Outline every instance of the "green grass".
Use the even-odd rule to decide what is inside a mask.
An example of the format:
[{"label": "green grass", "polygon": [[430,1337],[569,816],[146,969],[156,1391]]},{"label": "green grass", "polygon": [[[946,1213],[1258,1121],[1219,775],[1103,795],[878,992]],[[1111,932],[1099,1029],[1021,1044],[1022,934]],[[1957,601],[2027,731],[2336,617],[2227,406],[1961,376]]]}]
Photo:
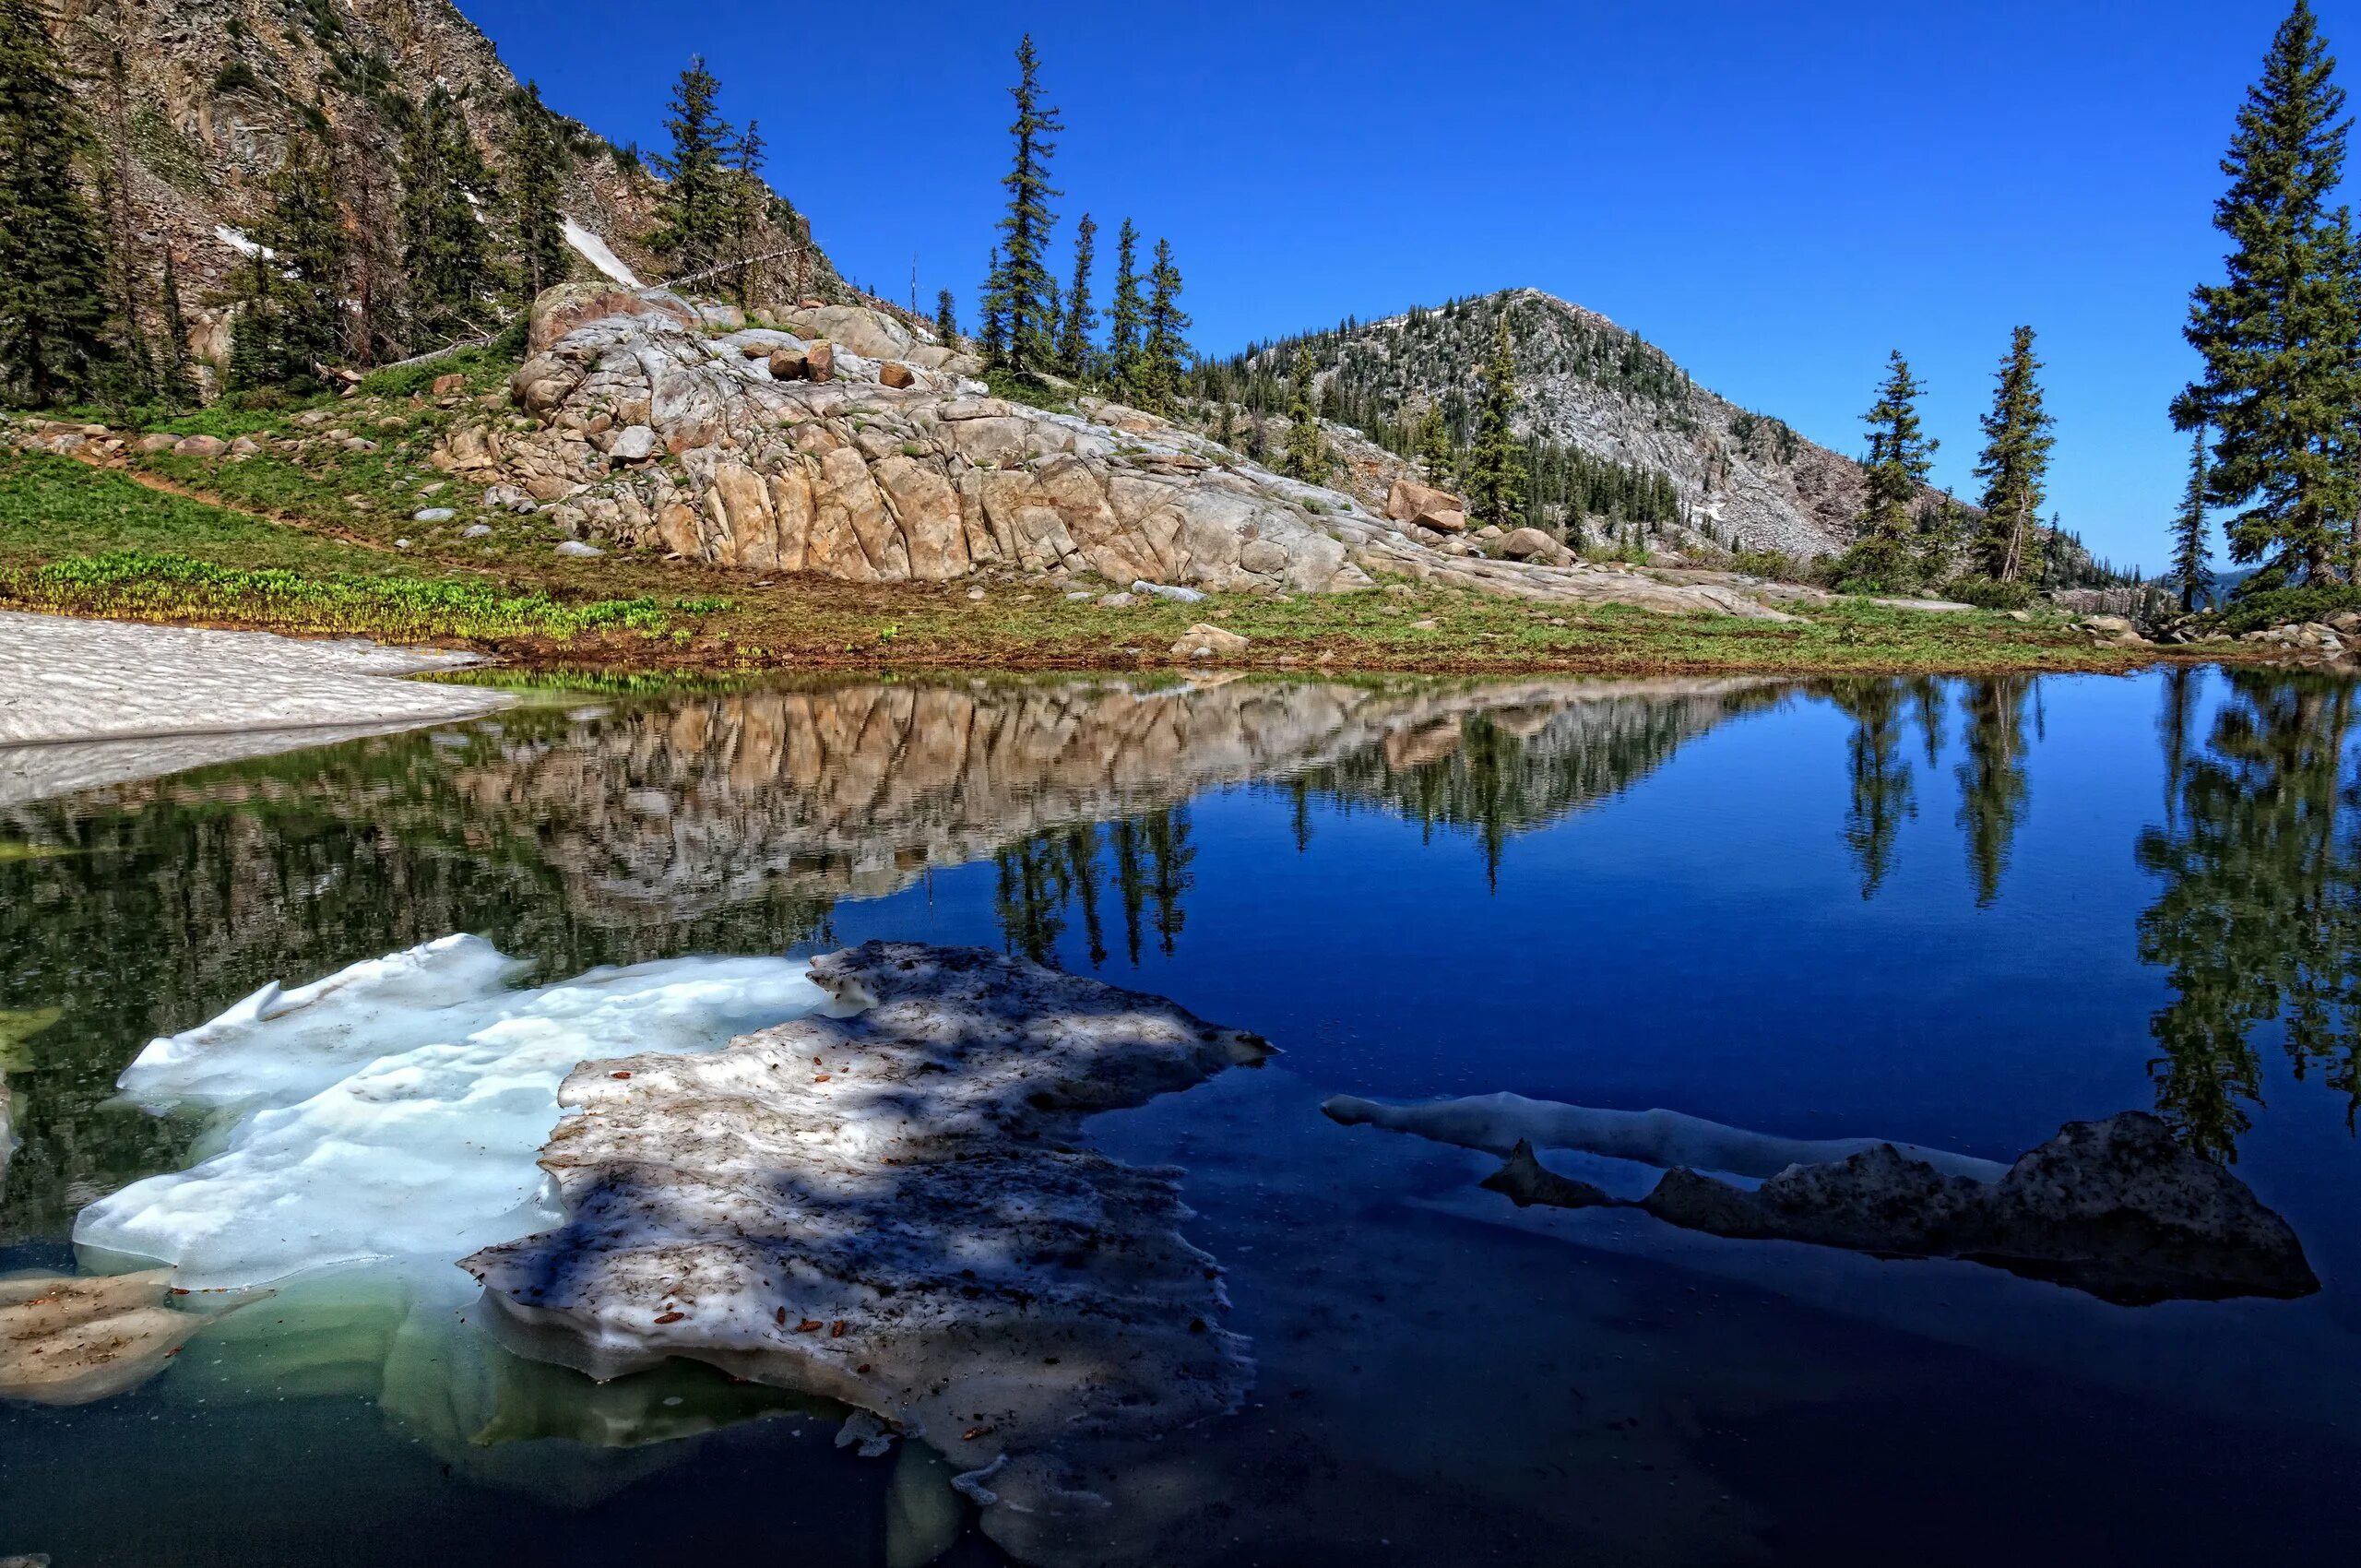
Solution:
[{"label": "green grass", "polygon": [[38,454],[0,457],[0,567],[74,556],[136,549],[188,555],[223,566],[272,567],[350,573],[397,569],[382,555],[361,547],[142,487],[122,474],[94,469],[69,458]]},{"label": "green grass", "polygon": [[498,641],[528,636],[568,639],[587,632],[635,632],[652,636],[669,628],[664,609],[651,597],[564,604],[541,592],[511,593],[483,579],[317,575],[291,569],[226,567],[180,555],[125,550],[94,556],[76,556],[32,567],[0,568],[0,601],[24,608],[113,618],[229,622],[304,633],[365,634],[404,640]]}]

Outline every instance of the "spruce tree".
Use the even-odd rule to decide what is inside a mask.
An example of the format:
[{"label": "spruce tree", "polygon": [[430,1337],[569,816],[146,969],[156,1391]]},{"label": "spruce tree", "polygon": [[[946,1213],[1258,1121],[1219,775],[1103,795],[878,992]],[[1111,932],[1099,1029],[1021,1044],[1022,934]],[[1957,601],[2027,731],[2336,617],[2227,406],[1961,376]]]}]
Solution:
[{"label": "spruce tree", "polygon": [[2343,542],[2335,534],[2355,515],[2352,469],[2343,450],[2361,386],[2356,386],[2354,260],[2343,220],[2325,205],[2342,179],[2350,122],[2343,117],[2345,97],[2308,3],[2298,0],[2274,36],[2260,80],[2249,89],[2221,169],[2231,184],[2216,205],[2214,224],[2232,242],[2225,281],[2195,290],[2186,336],[2205,360],[2195,391],[2199,416],[2214,433],[2206,498],[2235,512],[2225,529],[2234,561],[2270,561],[2277,575],[2300,567],[2312,580],[2324,580]]},{"label": "spruce tree", "polygon": [[1282,466],[1284,473],[1310,483],[1323,483],[1331,466],[1316,411],[1313,386],[1314,363],[1308,347],[1299,344],[1293,360],[1289,384],[1289,426]]},{"label": "spruce tree", "polygon": [[953,291],[948,288],[943,288],[938,292],[934,323],[936,332],[943,345],[947,348],[955,348],[960,337]]},{"label": "spruce tree", "polygon": [[2046,495],[2046,475],[2054,438],[2038,378],[2041,363],[2034,353],[2035,332],[2028,325],[2013,329],[2011,346],[1997,374],[1993,407],[1981,420],[1987,445],[1974,472],[1986,482],[1981,504],[1987,517],[1978,554],[1981,571],[1998,583],[2039,578],[2039,516]]},{"label": "spruce tree", "polygon": [[102,394],[119,410],[153,397],[159,389],[157,373],[141,324],[146,287],[133,199],[133,161],[128,86],[124,58],[118,48],[109,51],[106,100],[109,123],[104,158],[99,163],[99,186],[108,235],[107,255],[111,292],[111,351],[101,380]]},{"label": "spruce tree", "polygon": [[1416,444],[1417,457],[1430,483],[1438,487],[1446,487],[1453,483],[1453,476],[1456,467],[1456,455],[1440,401],[1430,403],[1418,428]]},{"label": "spruce tree", "polygon": [[514,207],[515,239],[520,276],[525,291],[532,296],[565,279],[572,267],[559,204],[567,157],[555,118],[543,104],[536,84],[528,82],[512,105],[516,137],[507,180]]},{"label": "spruce tree", "polygon": [[1001,288],[1002,272],[999,250],[992,251],[985,286],[981,294],[979,347],[987,367],[997,367],[1004,362],[1006,348],[1006,322],[1003,296]]},{"label": "spruce tree", "polygon": [[1119,229],[1116,272],[1109,311],[1109,361],[1110,379],[1121,396],[1135,395],[1140,371],[1140,355],[1145,327],[1145,308],[1136,267],[1137,229],[1128,217]]},{"label": "spruce tree", "polygon": [[723,160],[734,137],[715,106],[719,84],[699,53],[680,75],[669,104],[665,123],[671,138],[671,155],[654,160],[668,183],[658,203],[658,229],[649,237],[648,244],[683,277],[705,271],[722,260],[729,232],[730,175]]},{"label": "spruce tree", "polygon": [[437,83],[411,116],[403,142],[402,255],[415,333],[433,340],[474,328],[492,279],[484,232],[475,204],[491,183],[455,100]]},{"label": "spruce tree", "polygon": [[1844,576],[1864,587],[1891,589],[1901,585],[1908,574],[1911,540],[1920,488],[1929,471],[1937,442],[1924,434],[1916,401],[1923,391],[1898,349],[1890,355],[1888,374],[1873,407],[1862,417],[1870,429],[1869,450],[1863,465],[1868,491],[1856,528],[1856,540],[1844,563]]},{"label": "spruce tree", "polygon": [[358,364],[371,364],[406,353],[410,341],[407,327],[409,279],[402,255],[402,236],[397,218],[399,200],[375,143],[340,127],[329,148],[333,184],[339,203],[349,213],[343,289],[352,306],[340,324],[348,359]]},{"label": "spruce tree", "polygon": [[765,263],[756,259],[762,249],[762,232],[770,196],[760,176],[767,149],[755,120],[751,120],[732,142],[726,188],[727,211],[725,254],[741,263],[731,275],[733,291],[741,306],[750,306],[762,293]]},{"label": "spruce tree", "polygon": [[1186,371],[1187,332],[1192,320],[1177,304],[1183,284],[1167,240],[1159,239],[1154,254],[1140,376],[1142,406],[1152,412],[1169,414],[1179,395]]},{"label": "spruce tree", "polygon": [[163,341],[158,362],[159,389],[169,403],[186,404],[199,401],[202,394],[196,362],[190,350],[188,328],[179,287],[175,255],[168,242],[163,247],[160,310]]},{"label": "spruce tree", "polygon": [[1497,315],[1492,355],[1481,371],[1475,434],[1465,459],[1465,486],[1471,513],[1484,521],[1513,529],[1523,504],[1525,476],[1523,454],[1512,424],[1517,398],[1509,309],[1503,307]]},{"label": "spruce tree", "polygon": [[1095,238],[1097,228],[1091,215],[1083,213],[1076,230],[1074,268],[1057,336],[1056,362],[1060,374],[1074,380],[1086,379],[1092,373],[1098,318],[1091,298],[1090,279],[1095,261]]},{"label": "spruce tree", "polygon": [[311,137],[291,138],[283,164],[267,183],[272,204],[252,235],[263,251],[249,268],[233,351],[233,377],[243,387],[316,382],[320,367],[337,358],[345,312],[340,299],[349,242],[326,153]]},{"label": "spruce tree", "polygon": [[1055,220],[1047,202],[1061,193],[1048,184],[1048,164],[1056,146],[1051,136],[1063,129],[1055,108],[1041,106],[1037,52],[1027,32],[1016,51],[1021,80],[1011,90],[1018,113],[1011,127],[1014,148],[1011,172],[1001,180],[1008,195],[1007,210],[998,221],[1003,239],[992,285],[1003,315],[1003,339],[998,352],[998,367],[1021,375],[1047,370],[1055,362],[1059,324],[1050,302],[1054,286],[1047,263],[1048,239]]},{"label": "spruce tree", "polygon": [[109,357],[106,252],[100,228],[77,182],[77,172],[94,151],[89,128],[71,93],[42,13],[33,0],[0,0],[0,394],[34,407],[83,398],[92,391]]},{"label": "spruce tree", "polygon": [[2213,586],[2206,519],[2207,499],[2206,429],[2201,422],[2193,425],[2193,447],[2189,479],[2173,529],[2172,579],[2177,586],[2183,612],[2194,612]]}]

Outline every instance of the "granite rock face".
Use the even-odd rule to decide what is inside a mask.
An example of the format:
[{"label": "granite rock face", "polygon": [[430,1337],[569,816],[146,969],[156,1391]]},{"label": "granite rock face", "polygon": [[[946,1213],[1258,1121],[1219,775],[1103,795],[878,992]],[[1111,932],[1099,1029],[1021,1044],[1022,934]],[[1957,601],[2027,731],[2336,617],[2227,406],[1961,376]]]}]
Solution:
[{"label": "granite rock face", "polygon": [[513,376],[512,394],[529,428],[492,421],[465,423],[445,436],[437,463],[479,483],[509,486],[556,508],[582,534],[757,573],[808,572],[853,582],[946,581],[986,570],[1185,585],[1218,591],[1321,593],[1367,588],[1380,571],[1536,600],[1773,617],[1778,612],[1739,594],[1578,564],[1465,560],[1434,550],[1435,529],[1378,516],[1345,493],[1283,479],[1153,415],[1085,398],[1079,413],[1057,413],[991,397],[965,374],[972,363],[884,314],[852,305],[813,308],[773,318],[779,326],[706,336],[669,295],[607,291],[608,314],[585,319],[592,287],[575,284],[536,302],[531,356]]}]

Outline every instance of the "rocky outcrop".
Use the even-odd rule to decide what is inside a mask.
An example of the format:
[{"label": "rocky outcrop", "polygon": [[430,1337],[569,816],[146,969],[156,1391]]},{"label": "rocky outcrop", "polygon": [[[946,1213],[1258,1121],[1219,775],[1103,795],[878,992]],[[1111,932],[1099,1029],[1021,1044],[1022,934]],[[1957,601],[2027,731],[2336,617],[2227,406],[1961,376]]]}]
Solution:
[{"label": "rocky outcrop", "polygon": [[943,581],[990,570],[1264,593],[1354,591],[1382,571],[1539,600],[1770,617],[1778,613],[1738,592],[1673,584],[1575,563],[1502,562],[1439,553],[1435,529],[1375,515],[1347,494],[1276,477],[1208,441],[1141,411],[1086,399],[1082,413],[1054,412],[991,397],[965,375],[973,363],[899,320],[853,306],[808,308],[774,316],[775,327],[705,335],[673,299],[574,287],[547,293],[534,309],[533,352],[511,384],[529,431],[474,421],[451,431],[435,455],[439,465],[488,486],[508,485],[548,504],[580,534],[759,573],[810,572],[854,582]]},{"label": "rocky outcrop", "polygon": [[1079,1141],[1086,1117],[1190,1087],[1231,1066],[1259,1064],[1271,1051],[1257,1036],[1204,1023],[1174,1004],[978,949],[875,943],[813,959],[810,976],[850,1016],[814,1015],[745,1036],[707,1056],[647,1055],[586,1063],[564,1083],[560,1101],[578,1112],[561,1121],[541,1156],[567,1217],[561,1229],[482,1250],[462,1265],[482,1281],[492,1321],[524,1351],[611,1378],[677,1357],[707,1361],[740,1378],[819,1394],[869,1414],[849,1430],[881,1448],[893,1431],[924,1442],[954,1462],[990,1533],[1030,1561],[1071,1561],[1054,1539],[1103,1538],[1116,1477],[1152,1455],[1161,1438],[1238,1406],[1252,1377],[1245,1340],[1219,1326],[1228,1303],[1216,1262],[1181,1237],[1178,1170],[1131,1169]]}]

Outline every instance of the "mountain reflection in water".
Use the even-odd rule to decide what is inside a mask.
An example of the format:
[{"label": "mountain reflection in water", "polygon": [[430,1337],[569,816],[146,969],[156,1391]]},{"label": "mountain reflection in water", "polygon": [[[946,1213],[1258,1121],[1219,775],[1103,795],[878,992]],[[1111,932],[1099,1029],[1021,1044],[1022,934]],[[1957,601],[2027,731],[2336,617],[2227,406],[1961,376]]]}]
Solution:
[{"label": "mountain reflection in water", "polygon": [[[208,1019],[269,980],[296,983],[458,931],[534,960],[539,980],[694,953],[813,952],[873,935],[979,942],[1151,991],[1270,1034],[1286,1053],[1272,1070],[1093,1123],[1122,1158],[1187,1167],[1188,1239],[1218,1259],[1262,1369],[1250,1412],[1188,1452],[1309,1532],[1381,1517],[1402,1561],[1487,1554],[1716,1562],[1845,1547],[1824,1476],[1875,1472],[1894,1507],[2006,1452],[2041,1477],[2056,1517],[2198,1494],[2152,1454],[2153,1490],[2105,1505],[2056,1479],[2078,1464],[1952,1402],[2008,1368],[2011,1404],[2112,1444],[2235,1412],[2283,1445],[2348,1404],[2349,1301],[2361,965],[2361,797],[2352,767],[2353,688],[2326,677],[2178,669],[2145,676],[1476,683],[1125,679],[809,683],[707,695],[569,696],[433,731],[356,740],[0,809],[0,1061],[19,1146],[0,1176],[0,1267],[65,1268],[75,1213],[132,1180],[189,1164],[205,1129],[110,1106],[116,1076],[145,1039]],[[2005,1160],[2070,1120],[2153,1106],[2189,1148],[2237,1168],[2301,1235],[2325,1285],[2314,1301],[2133,1316],[2023,1281],[1705,1240],[1604,1217],[1517,1215],[1459,1153],[1356,1146],[1315,1113],[1331,1091],[1407,1099],[1505,1091],[1637,1110],[1659,1104],[1798,1136],[1902,1136]],[[0,1422],[0,1472],[55,1465],[53,1521],[120,1513],[102,1481],[139,1400],[223,1441],[240,1476],[351,1447],[350,1477],[392,1473],[409,1449],[329,1424],[271,1437],[290,1401],[358,1400],[494,1502],[432,1497],[495,1555],[524,1502],[582,1510],[579,1539],[638,1548],[647,1485],[707,1503],[732,1453],[748,1467],[743,1513],[767,1527],[783,1432],[854,1516],[885,1486],[829,1446],[835,1410],[677,1371],[605,1388],[493,1353],[433,1289],[303,1308],[299,1297],[228,1318],[148,1387],[52,1427]],[[891,1474],[934,1538],[962,1516],[946,1482],[897,1461]],[[2145,1404],[2127,1414],[2062,1389],[2070,1373]],[[1620,1485],[1635,1454],[1660,1472],[1646,1494]],[[1885,1400],[1911,1443],[1868,1438]],[[253,1529],[275,1499],[221,1507]],[[1333,1561],[1386,1556],[1339,1534]]]}]

